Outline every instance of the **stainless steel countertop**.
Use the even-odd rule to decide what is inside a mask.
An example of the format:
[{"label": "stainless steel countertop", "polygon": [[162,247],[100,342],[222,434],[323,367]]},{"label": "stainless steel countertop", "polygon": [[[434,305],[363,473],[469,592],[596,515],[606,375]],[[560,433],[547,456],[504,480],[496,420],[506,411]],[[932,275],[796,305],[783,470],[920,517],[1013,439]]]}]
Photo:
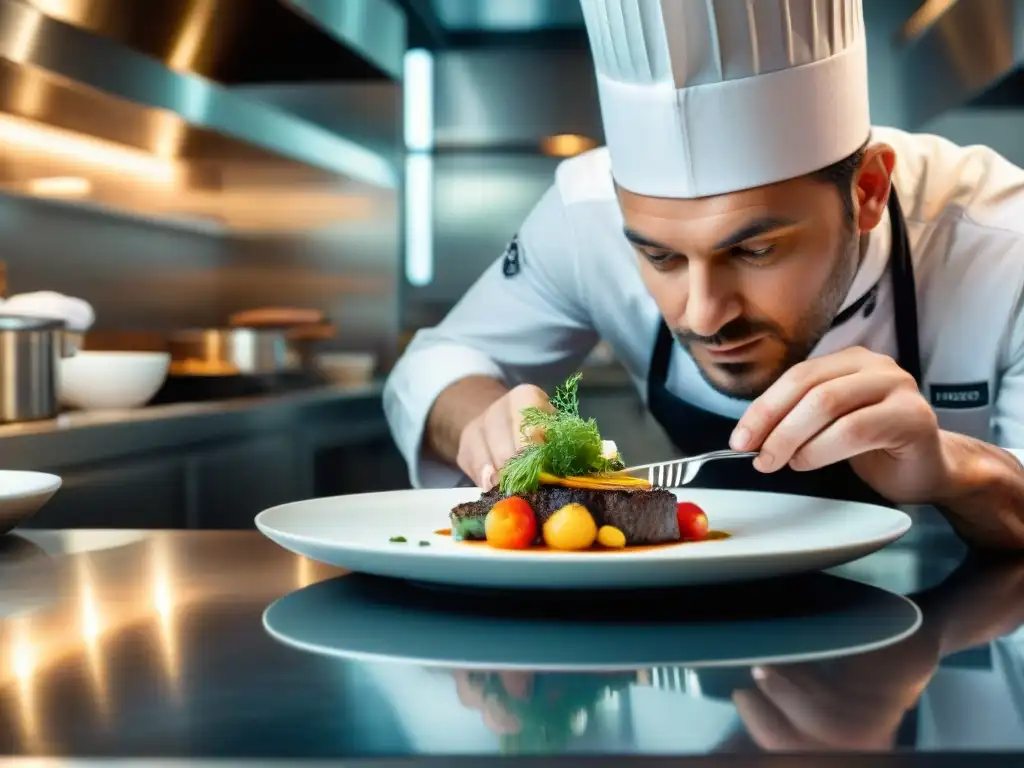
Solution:
[{"label": "stainless steel countertop", "polygon": [[[761,750],[803,753],[785,765],[831,766],[845,751],[870,750],[855,765],[920,765],[948,750],[985,751],[1020,760],[1023,710],[1019,628],[1024,622],[1024,559],[971,558],[934,513],[925,509],[915,519],[920,535],[827,575],[802,576],[779,587],[710,588],[648,606],[649,614],[603,599],[587,607],[528,605],[505,611],[505,595],[475,609],[449,594],[352,574],[291,555],[256,532],[32,531],[0,540],[0,766],[24,766],[23,758],[49,758],[74,764],[121,759],[294,765],[304,759],[336,759],[351,765],[363,759],[411,758],[426,764],[489,764],[489,759],[519,748],[512,737],[523,724],[559,737],[528,751],[572,765],[575,758],[611,753],[639,761],[679,765],[677,756],[733,758],[729,765],[749,765]],[[684,639],[690,621],[706,629],[709,606],[727,642],[757,647],[764,632],[800,641],[805,625],[840,606],[852,607],[871,625],[873,599],[854,583],[910,596],[924,618],[916,632],[893,644],[825,661],[777,667],[788,678],[775,703],[736,714],[736,693],[757,690],[750,668],[652,668],[634,661],[637,642],[623,642],[623,632],[672,632]],[[423,661],[467,620],[500,622],[511,654],[522,663],[533,636],[556,646],[573,621],[596,623],[592,644],[620,657],[616,672],[532,671],[528,663],[514,674],[465,671],[457,665]],[[348,628],[332,636],[333,648],[296,648],[271,635],[264,623],[266,609],[281,599],[305,596],[321,610],[298,621]],[[371,659],[346,655],[345,648],[381,611],[400,616],[401,631],[381,639],[380,649],[405,644],[418,658]],[[590,716],[565,733],[566,717],[581,706]],[[529,683],[518,695],[494,697],[502,684],[510,691],[515,683]]]},{"label": "stainless steel countertop", "polygon": [[245,440],[257,435],[291,430],[301,423],[314,443],[321,432],[332,439],[357,441],[388,433],[381,401],[382,383],[373,383],[362,387],[326,386],[284,394],[204,402],[154,406],[119,412],[70,412],[51,420],[0,426],[0,468],[54,471],[60,474],[64,468],[114,461],[155,451],[174,451],[184,446],[223,440]]},{"label": "stainless steel countertop", "polygon": [[197,418],[252,411],[257,409],[282,408],[340,400],[353,400],[380,397],[384,383],[375,382],[360,386],[327,385],[291,393],[195,403],[183,403],[122,410],[96,411],[69,411],[49,420],[0,425],[0,439],[33,435],[39,435],[130,424],[140,424],[170,419]]}]

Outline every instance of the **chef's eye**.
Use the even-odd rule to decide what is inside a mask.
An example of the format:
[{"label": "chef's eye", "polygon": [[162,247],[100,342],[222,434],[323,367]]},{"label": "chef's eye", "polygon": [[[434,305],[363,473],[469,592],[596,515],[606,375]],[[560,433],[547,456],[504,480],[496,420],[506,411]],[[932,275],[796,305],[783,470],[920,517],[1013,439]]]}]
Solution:
[{"label": "chef's eye", "polygon": [[735,248],[735,254],[751,262],[755,263],[766,260],[774,254],[776,249],[774,245],[756,249],[739,247]]},{"label": "chef's eye", "polygon": [[641,249],[641,253],[645,256],[652,265],[660,269],[664,269],[673,265],[678,258],[678,254],[670,251]]}]

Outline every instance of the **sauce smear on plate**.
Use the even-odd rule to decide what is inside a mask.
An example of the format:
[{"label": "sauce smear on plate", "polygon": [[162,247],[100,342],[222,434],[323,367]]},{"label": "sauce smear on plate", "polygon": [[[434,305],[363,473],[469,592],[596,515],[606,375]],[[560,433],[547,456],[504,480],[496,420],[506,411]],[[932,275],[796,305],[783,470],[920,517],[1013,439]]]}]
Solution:
[{"label": "sauce smear on plate", "polygon": [[[723,540],[729,538],[730,534],[724,531],[717,531],[713,530],[708,532],[706,538],[701,541],[688,541],[672,542],[661,544],[628,546],[621,548],[608,548],[597,546],[581,552],[603,553],[626,552],[644,550],[653,550],[685,545],[700,544],[708,541]],[[481,540],[465,540],[458,543],[468,546],[487,546],[488,542]],[[520,551],[536,552],[541,551],[558,551],[543,545],[536,545]],[[435,531],[436,536],[451,536],[451,528],[443,528]]]}]

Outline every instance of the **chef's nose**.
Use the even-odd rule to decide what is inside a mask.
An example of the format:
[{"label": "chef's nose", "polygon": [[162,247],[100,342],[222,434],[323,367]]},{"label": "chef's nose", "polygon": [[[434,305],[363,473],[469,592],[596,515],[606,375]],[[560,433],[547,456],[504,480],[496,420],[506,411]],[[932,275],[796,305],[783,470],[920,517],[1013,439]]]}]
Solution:
[{"label": "chef's nose", "polygon": [[703,336],[713,336],[726,324],[740,315],[741,311],[727,276],[715,269],[715,265],[703,264],[697,260],[691,260],[688,270],[688,289],[686,309],[686,325],[692,333]]}]

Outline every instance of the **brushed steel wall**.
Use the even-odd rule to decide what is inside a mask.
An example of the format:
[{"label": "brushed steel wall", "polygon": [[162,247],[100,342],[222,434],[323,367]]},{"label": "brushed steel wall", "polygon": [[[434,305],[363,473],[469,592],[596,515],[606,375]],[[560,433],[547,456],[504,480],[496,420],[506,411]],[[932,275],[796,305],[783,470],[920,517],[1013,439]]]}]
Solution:
[{"label": "brushed steel wall", "polygon": [[50,289],[86,299],[96,307],[98,330],[166,331],[181,327],[223,323],[228,313],[248,307],[271,305],[296,305],[324,309],[341,327],[333,347],[376,350],[389,358],[397,335],[398,309],[397,280],[400,264],[397,202],[394,191],[375,199],[370,217],[284,236],[259,235],[243,238],[193,232],[65,205],[16,197],[0,197],[0,259],[7,264],[9,293]]},{"label": "brushed steel wall", "polygon": [[596,89],[588,51],[584,49],[484,49],[451,50],[437,55],[434,66],[434,134],[432,215],[434,264],[432,281],[425,286],[404,286],[403,327],[407,331],[437,323],[488,266],[503,253],[504,248],[547,187],[561,158],[545,156],[540,150],[541,140],[557,134],[580,134],[603,143]]},{"label": "brushed steel wall", "polygon": [[230,252],[223,238],[164,227],[61,204],[16,197],[0,197],[0,257],[7,265],[9,294],[48,289],[84,298],[96,307],[98,327],[108,329],[163,330],[194,323],[208,324],[217,322],[221,316],[219,294],[226,275],[221,268]]},{"label": "brushed steel wall", "polygon": [[497,149],[510,146],[535,146],[544,137],[565,133],[583,134],[603,144],[603,132],[591,57],[588,48],[546,49],[522,48],[457,50],[443,53],[435,60],[435,140],[439,148],[462,148]]},{"label": "brushed steel wall", "polygon": [[488,266],[502,256],[505,248],[537,201],[552,182],[554,170],[560,160],[539,155],[480,151],[451,154],[439,154],[434,157],[434,185],[433,208],[434,236],[434,278],[427,286],[405,286],[404,324],[407,329],[436,324]]}]

